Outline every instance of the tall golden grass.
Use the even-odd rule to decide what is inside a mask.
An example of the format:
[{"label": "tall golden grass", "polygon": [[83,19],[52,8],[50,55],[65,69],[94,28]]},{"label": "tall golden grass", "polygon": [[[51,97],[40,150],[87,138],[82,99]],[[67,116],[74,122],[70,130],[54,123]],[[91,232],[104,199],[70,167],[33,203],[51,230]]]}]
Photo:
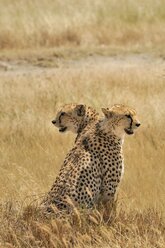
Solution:
[{"label": "tall golden grass", "polygon": [[[153,1],[111,0],[82,1],[70,0],[59,1],[55,0],[0,0],[0,7],[0,176],[0,247],[37,247],[57,248],[82,247],[122,248],[128,247],[165,248],[165,213],[164,209],[165,201],[164,145],[165,135],[164,102],[165,65],[163,56],[165,40],[165,4],[164,0]],[[109,223],[103,220],[103,210],[74,210],[73,214],[60,219],[54,215],[44,216],[37,207],[44,194],[49,190],[61,166],[66,154],[73,145],[75,137],[72,133],[60,134],[51,122],[59,106],[71,102],[83,103],[95,107],[99,112],[102,107],[110,106],[116,103],[128,104],[136,109],[142,125],[134,136],[127,136],[124,144],[125,172],[123,180],[120,186],[117,199],[112,208]],[[152,55],[127,55],[131,51],[152,52]]]},{"label": "tall golden grass", "polygon": [[67,45],[77,46],[86,45],[112,45],[126,47],[126,46],[132,49],[147,48],[164,47],[165,41],[165,32],[164,28],[165,16],[164,0],[149,0],[145,1],[123,0],[118,1],[112,0],[95,0],[97,1],[86,0],[82,1],[68,0],[61,1],[57,0],[19,0],[15,1],[11,0],[0,0],[0,48],[30,48],[49,47]]},{"label": "tall golden grass", "polygon": [[[5,247],[121,247],[141,247],[152,248],[165,246],[165,234],[164,213],[165,196],[164,183],[165,179],[164,166],[164,142],[165,134],[164,127],[165,123],[163,115],[164,111],[164,62],[154,57],[149,57],[150,61],[137,56],[124,58],[118,62],[118,57],[114,58],[114,63],[108,58],[93,57],[93,63],[89,63],[90,58],[69,62],[53,70],[43,69],[24,72],[18,72],[11,71],[1,72],[0,83],[0,165],[0,193],[1,197],[0,230],[0,244]],[[83,103],[95,107],[99,112],[101,107],[110,106],[116,103],[124,103],[134,107],[137,111],[142,125],[134,136],[127,136],[124,145],[125,167],[125,174],[119,191],[116,214],[114,214],[110,224],[103,222],[101,213],[94,211],[90,213],[75,212],[74,216],[60,220],[53,217],[49,219],[40,215],[35,207],[30,207],[42,198],[43,194],[49,190],[55,178],[67,152],[73,145],[75,136],[70,133],[61,135],[51,122],[59,106],[71,102]]]}]

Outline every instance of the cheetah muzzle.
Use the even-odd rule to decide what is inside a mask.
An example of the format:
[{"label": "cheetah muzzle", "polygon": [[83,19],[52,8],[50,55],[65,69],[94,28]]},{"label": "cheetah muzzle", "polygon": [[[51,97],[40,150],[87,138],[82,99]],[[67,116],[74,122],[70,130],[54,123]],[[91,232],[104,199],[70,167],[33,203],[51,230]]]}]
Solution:
[{"label": "cheetah muzzle", "polygon": [[59,130],[59,132],[65,132],[67,129],[67,127],[61,127]]},{"label": "cheetah muzzle", "polygon": [[134,134],[133,130],[129,128],[126,128],[124,129],[127,134],[130,135]]}]

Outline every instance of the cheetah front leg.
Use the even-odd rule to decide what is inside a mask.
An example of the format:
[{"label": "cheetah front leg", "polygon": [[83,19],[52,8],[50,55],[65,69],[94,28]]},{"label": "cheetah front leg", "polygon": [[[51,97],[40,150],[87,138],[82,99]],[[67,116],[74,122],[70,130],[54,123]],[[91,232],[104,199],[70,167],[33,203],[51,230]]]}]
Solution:
[{"label": "cheetah front leg", "polygon": [[107,201],[103,201],[102,204],[102,208],[103,218],[104,222],[108,223],[112,223],[112,222],[114,219],[116,215],[117,199],[116,201],[115,196],[113,196]]},{"label": "cheetah front leg", "polygon": [[114,218],[116,214],[117,201],[116,196],[116,192],[118,185],[118,183],[112,180],[107,180],[111,177],[105,177],[103,181],[101,189],[99,205],[99,210],[100,208],[103,214],[103,218],[105,222],[111,222]]}]

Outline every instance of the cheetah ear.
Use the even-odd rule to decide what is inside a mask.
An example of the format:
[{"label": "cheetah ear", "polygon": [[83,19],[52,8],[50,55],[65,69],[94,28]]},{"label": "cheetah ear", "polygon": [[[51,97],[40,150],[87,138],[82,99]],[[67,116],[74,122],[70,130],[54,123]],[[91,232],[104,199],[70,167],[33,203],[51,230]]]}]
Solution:
[{"label": "cheetah ear", "polygon": [[113,116],[113,112],[107,108],[101,108],[101,109],[104,114],[106,118],[111,118]]},{"label": "cheetah ear", "polygon": [[76,106],[76,111],[78,116],[84,116],[85,114],[85,105],[81,104],[80,104]]}]

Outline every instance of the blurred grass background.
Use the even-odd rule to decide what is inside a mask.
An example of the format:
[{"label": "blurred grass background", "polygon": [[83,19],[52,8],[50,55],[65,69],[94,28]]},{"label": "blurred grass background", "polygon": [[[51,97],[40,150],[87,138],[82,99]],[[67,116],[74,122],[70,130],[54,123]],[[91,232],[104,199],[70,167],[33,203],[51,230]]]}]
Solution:
[{"label": "blurred grass background", "polygon": [[164,27],[165,19],[165,0],[148,0],[144,1],[122,0],[118,1],[112,0],[95,0],[97,1],[86,0],[82,1],[78,0],[67,0],[61,1],[55,0],[28,0],[30,1],[22,0],[13,1],[11,0],[0,0],[0,48],[6,49],[11,48],[34,48],[60,46],[84,46],[113,45],[121,47],[128,47],[131,49],[142,49],[147,48],[152,49],[156,47],[160,49],[164,48],[165,40],[165,31]]},{"label": "blurred grass background", "polygon": [[[165,177],[164,169],[165,131],[164,106],[165,86],[165,65],[164,61],[165,41],[165,0],[159,0],[155,1],[151,0],[142,1],[124,0],[117,1],[113,0],[80,1],[72,0],[57,1],[49,0],[12,0],[0,0],[0,154],[0,247],[63,247],[139,247],[152,248],[165,246],[164,219],[165,191],[164,187]],[[37,213],[25,208],[40,198],[49,190],[69,149],[73,146],[75,136],[71,132],[63,135],[50,123],[60,105],[72,102],[83,103],[94,107],[100,112],[101,107],[107,107],[117,103],[128,104],[136,109],[142,125],[134,136],[126,137],[124,145],[125,169],[124,177],[119,189],[117,215],[113,224],[109,226],[101,221],[96,213],[91,217],[93,225],[88,223],[85,216],[78,214],[76,219],[62,222],[58,220],[37,220]]]}]

